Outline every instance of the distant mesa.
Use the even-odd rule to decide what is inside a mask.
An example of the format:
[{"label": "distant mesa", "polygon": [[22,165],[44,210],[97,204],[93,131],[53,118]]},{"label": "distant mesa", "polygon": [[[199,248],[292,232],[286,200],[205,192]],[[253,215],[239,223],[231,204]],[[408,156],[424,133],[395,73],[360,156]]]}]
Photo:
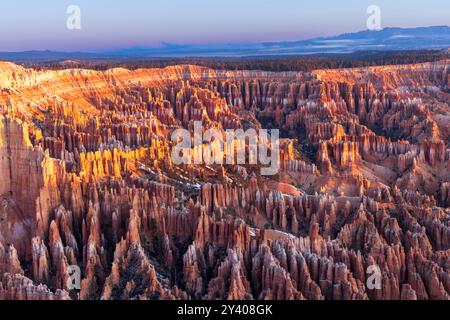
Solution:
[{"label": "distant mesa", "polygon": [[140,58],[171,57],[229,57],[262,56],[314,55],[327,54],[339,54],[360,51],[430,50],[442,50],[450,47],[450,26],[432,26],[430,27],[404,28],[386,28],[379,31],[371,31],[367,30],[353,33],[347,33],[335,36],[323,37],[305,40],[295,41],[271,42],[243,44],[193,45],[183,45],[164,43],[157,47],[139,48],[127,48],[119,50],[96,52],[68,52],[46,51],[0,52],[0,59],[18,62],[34,62],[85,59]]}]

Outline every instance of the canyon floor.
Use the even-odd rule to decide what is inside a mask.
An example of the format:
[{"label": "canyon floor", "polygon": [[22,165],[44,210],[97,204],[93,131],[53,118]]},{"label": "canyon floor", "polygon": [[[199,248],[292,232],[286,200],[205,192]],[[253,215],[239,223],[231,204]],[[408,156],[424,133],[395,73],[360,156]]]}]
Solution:
[{"label": "canyon floor", "polygon": [[[361,299],[450,300],[450,59],[432,63],[303,72],[223,71],[190,65],[181,65],[158,69],[129,70],[121,68],[98,71],[83,69],[37,70],[6,62],[0,63],[0,300],[97,299],[257,299],[357,300]],[[192,129],[194,121],[202,121],[204,128],[229,129],[280,129],[280,171],[274,176],[260,175],[261,165],[174,165],[171,153],[175,143],[169,138],[176,128]],[[71,279],[73,266],[79,266],[81,273],[80,290],[69,290],[67,283]],[[370,285],[379,272],[379,287]]]}]

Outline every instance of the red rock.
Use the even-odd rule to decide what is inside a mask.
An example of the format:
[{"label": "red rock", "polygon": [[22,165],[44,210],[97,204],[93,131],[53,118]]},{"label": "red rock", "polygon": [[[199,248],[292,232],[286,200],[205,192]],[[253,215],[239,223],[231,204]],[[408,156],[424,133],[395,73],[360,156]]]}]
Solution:
[{"label": "red rock", "polygon": [[[65,288],[71,264],[83,270],[79,299],[340,299],[400,299],[404,300],[449,299],[448,253],[450,241],[448,222],[450,190],[447,172],[450,163],[449,132],[442,118],[450,103],[444,91],[448,60],[430,64],[276,73],[257,71],[223,71],[194,66],[175,66],[164,69],[114,69],[103,72],[87,70],[36,71],[0,61],[0,273],[0,299],[69,299]],[[281,167],[276,177],[261,176],[258,165],[174,165],[171,153],[173,145],[170,136],[174,129],[192,129],[196,120],[203,121],[204,128],[235,129],[246,127],[258,129],[268,122],[284,129],[280,145]],[[375,265],[381,270],[381,289],[367,288],[367,268]],[[431,95],[418,87],[443,89]],[[192,151],[197,157],[204,148],[198,147]]]}]

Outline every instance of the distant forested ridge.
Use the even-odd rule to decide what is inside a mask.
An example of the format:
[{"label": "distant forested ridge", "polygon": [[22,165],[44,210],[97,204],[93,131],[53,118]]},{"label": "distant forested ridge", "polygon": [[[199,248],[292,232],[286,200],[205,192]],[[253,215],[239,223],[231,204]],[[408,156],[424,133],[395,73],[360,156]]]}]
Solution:
[{"label": "distant forested ridge", "polygon": [[37,69],[50,69],[54,70],[70,68],[85,68],[97,70],[104,70],[116,67],[121,67],[129,69],[148,68],[162,68],[173,65],[186,64],[190,64],[207,67],[214,69],[231,70],[253,70],[276,71],[309,71],[317,69],[328,69],[362,67],[369,66],[411,64],[436,61],[449,58],[449,52],[440,50],[421,50],[419,51],[388,51],[384,52],[374,51],[368,51],[344,54],[331,54],[316,56],[276,56],[254,57],[230,58],[165,58],[131,59],[94,59],[63,61],[56,61],[34,65]]}]

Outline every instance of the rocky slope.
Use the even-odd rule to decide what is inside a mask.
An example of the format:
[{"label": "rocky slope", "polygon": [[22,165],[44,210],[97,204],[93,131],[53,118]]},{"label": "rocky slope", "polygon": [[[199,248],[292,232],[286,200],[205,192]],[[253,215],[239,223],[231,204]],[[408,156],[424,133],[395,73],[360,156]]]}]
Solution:
[{"label": "rocky slope", "polygon": [[[0,299],[392,299],[450,299],[450,155],[449,60],[430,64],[338,70],[320,70],[310,73],[276,73],[252,71],[216,71],[194,66],[177,66],[164,69],[114,69],[103,72],[86,70],[38,71],[0,61]],[[168,137],[177,128],[192,129],[194,121],[202,121],[204,127],[222,131],[232,128],[277,128],[281,130],[280,171],[275,176],[261,176],[259,165],[175,165],[170,152],[175,145]],[[81,269],[81,290],[69,290],[67,284],[73,265]],[[370,287],[374,268],[380,271],[379,288]]]}]

